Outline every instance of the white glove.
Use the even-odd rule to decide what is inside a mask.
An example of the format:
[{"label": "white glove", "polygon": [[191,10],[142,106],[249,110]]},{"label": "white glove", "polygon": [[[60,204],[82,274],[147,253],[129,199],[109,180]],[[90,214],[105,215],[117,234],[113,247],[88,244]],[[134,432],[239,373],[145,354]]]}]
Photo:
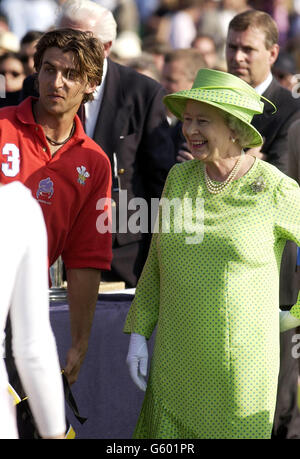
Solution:
[{"label": "white glove", "polygon": [[288,330],[299,326],[300,324],[300,320],[295,317],[288,311],[281,311],[280,309],[280,332],[284,332]]},{"label": "white glove", "polygon": [[133,381],[142,391],[146,391],[147,383],[145,379],[147,374],[148,356],[148,350],[145,336],[136,333],[132,333],[130,339],[129,347],[126,362],[129,368],[129,372],[131,377]]}]

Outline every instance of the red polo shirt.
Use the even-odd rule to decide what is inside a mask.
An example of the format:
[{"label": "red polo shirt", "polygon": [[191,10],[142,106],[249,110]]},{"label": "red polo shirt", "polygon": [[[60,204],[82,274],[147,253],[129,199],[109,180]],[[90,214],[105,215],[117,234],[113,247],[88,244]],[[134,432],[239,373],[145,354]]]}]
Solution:
[{"label": "red polo shirt", "polygon": [[[33,195],[39,202],[43,211],[48,233],[49,257],[50,266],[61,254],[67,268],[85,268],[110,269],[112,254],[111,233],[107,232],[102,234],[97,231],[96,222],[102,211],[96,210],[96,205],[99,199],[109,197],[111,193],[111,173],[109,159],[98,145],[84,133],[79,117],[75,117],[75,132],[71,139],[56,152],[52,158],[42,127],[35,122],[32,111],[32,102],[33,98],[29,97],[18,106],[7,107],[0,110],[0,183],[8,183],[15,180],[19,180],[31,189]],[[20,232],[22,229],[22,222],[20,222]]]}]

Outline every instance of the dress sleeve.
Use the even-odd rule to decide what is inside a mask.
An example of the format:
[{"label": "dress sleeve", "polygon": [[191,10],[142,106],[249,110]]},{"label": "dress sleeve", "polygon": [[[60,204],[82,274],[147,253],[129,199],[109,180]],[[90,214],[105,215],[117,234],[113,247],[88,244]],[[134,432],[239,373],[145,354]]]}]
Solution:
[{"label": "dress sleeve", "polygon": [[[158,319],[160,299],[160,269],[157,243],[160,229],[161,229],[161,207],[159,206],[157,219],[147,259],[136,289],[136,293],[125,322],[124,333],[137,333],[142,335],[149,339],[152,334]],[[162,195],[162,199],[168,196],[172,178],[173,167],[167,178]]]},{"label": "dress sleeve", "polygon": [[46,230],[41,210],[38,204],[30,197],[27,210],[30,219],[24,223],[22,230],[26,245],[16,276],[10,311],[11,316],[13,340],[12,345],[17,367],[25,390],[29,398],[28,400],[38,427],[39,433],[43,436],[52,436],[65,433],[65,422],[64,399],[60,369],[55,341],[51,327],[49,315],[47,241]]},{"label": "dress sleeve", "polygon": [[[276,226],[276,231],[278,236],[284,239],[293,241],[300,247],[300,189],[297,183],[293,180],[289,178],[283,178],[278,187],[275,196],[275,203],[276,212],[275,216]],[[290,313],[294,316],[300,319],[300,294],[299,292],[296,304],[291,308]]]},{"label": "dress sleeve", "polygon": [[276,236],[280,239],[291,240],[300,245],[300,189],[298,184],[293,180],[288,177],[283,177],[276,189],[274,198],[275,202],[275,226]]}]

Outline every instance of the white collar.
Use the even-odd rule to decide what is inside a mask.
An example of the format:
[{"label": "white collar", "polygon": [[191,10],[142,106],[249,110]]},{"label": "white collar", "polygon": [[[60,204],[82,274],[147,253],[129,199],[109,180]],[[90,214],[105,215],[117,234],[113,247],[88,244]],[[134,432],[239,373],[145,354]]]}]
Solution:
[{"label": "white collar", "polygon": [[85,104],[85,130],[87,135],[92,138],[94,133],[95,128],[103,97],[107,72],[107,65],[108,67],[107,59],[104,59],[103,68],[103,75],[101,83],[96,89],[93,94],[95,98],[91,101],[90,101]]},{"label": "white collar", "polygon": [[101,92],[103,92],[104,85],[107,73],[107,69],[108,65],[107,60],[105,57],[103,64],[103,73],[102,77],[101,84],[97,86],[93,94],[94,95],[94,99],[92,100],[97,100],[100,98],[101,94]]},{"label": "white collar", "polygon": [[261,83],[256,87],[254,88],[258,94],[262,95],[269,86],[271,84],[273,77],[272,73],[270,72],[267,78]]}]

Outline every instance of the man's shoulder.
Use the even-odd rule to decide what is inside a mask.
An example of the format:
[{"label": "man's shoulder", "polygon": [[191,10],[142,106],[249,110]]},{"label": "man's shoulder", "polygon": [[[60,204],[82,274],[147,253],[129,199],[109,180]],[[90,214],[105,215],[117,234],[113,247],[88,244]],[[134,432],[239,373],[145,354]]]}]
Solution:
[{"label": "man's shoulder", "polygon": [[157,81],[147,76],[140,73],[133,69],[128,66],[120,64],[109,59],[109,68],[112,73],[119,74],[120,78],[120,82],[128,91],[135,90],[138,88],[142,88],[156,90],[163,90],[162,85]]},{"label": "man's shoulder", "polygon": [[278,111],[280,105],[280,110],[285,110],[285,112],[292,112],[300,110],[300,98],[294,97],[292,92],[278,83],[274,77],[272,82],[265,92],[264,95],[265,97],[270,99],[275,105]]},{"label": "man's shoulder", "polygon": [[291,138],[296,138],[298,141],[300,134],[300,119],[297,119],[290,125],[289,130],[289,134]]}]

